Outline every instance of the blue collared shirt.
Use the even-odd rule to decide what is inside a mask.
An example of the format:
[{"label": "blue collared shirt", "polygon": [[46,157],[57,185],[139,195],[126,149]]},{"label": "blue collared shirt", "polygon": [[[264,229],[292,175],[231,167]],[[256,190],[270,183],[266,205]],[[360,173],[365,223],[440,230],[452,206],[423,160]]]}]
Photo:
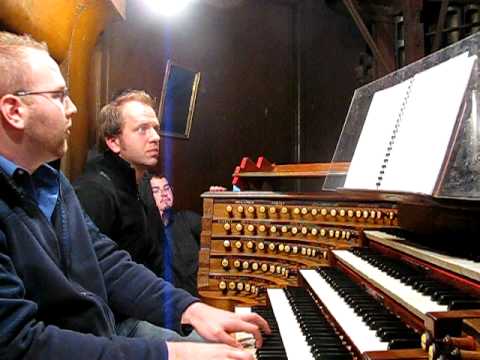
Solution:
[{"label": "blue collared shirt", "polygon": [[59,175],[57,170],[46,164],[41,165],[31,176],[26,170],[0,155],[0,167],[5,171],[8,176],[12,177],[16,184],[24,190],[37,204],[46,217],[51,221],[52,216],[59,194]]}]

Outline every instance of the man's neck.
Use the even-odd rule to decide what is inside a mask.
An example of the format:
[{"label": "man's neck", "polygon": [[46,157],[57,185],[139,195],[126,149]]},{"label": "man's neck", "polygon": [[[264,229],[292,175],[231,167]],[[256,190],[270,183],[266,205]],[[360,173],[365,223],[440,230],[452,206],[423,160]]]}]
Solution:
[{"label": "man's neck", "polygon": [[0,148],[0,155],[1,155],[8,160],[12,162],[16,165],[24,169],[30,174],[34,173],[36,169],[37,169],[42,165],[41,161],[40,163],[33,161],[32,160],[29,156],[25,157],[22,156],[22,152],[18,152],[6,151],[3,148],[3,152]]},{"label": "man's neck", "polygon": [[167,208],[162,211],[160,211],[160,215],[163,225],[166,226],[170,223],[171,217],[171,213],[172,209],[171,208]]},{"label": "man's neck", "polygon": [[140,168],[133,166],[135,173],[136,183],[139,184],[142,180],[145,174],[146,170],[145,168]]},{"label": "man's neck", "polygon": [[140,184],[141,181],[147,170],[147,167],[139,165],[135,165],[127,159],[124,157],[123,157],[121,153],[117,153],[114,155],[116,155],[128,163],[130,166],[135,172],[136,185]]}]

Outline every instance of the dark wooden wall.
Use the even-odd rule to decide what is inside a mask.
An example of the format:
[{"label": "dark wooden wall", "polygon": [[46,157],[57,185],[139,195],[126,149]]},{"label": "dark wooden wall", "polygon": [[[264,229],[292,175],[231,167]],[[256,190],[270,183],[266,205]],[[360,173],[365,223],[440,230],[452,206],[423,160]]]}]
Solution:
[{"label": "dark wooden wall", "polygon": [[[324,1],[313,1],[305,1],[303,48],[304,53],[302,107],[301,156],[301,162],[330,162],[333,156],[338,139],[340,135],[354,90],[360,85],[356,75],[356,69],[359,65],[360,53],[365,52],[366,46],[356,26],[347,11],[341,8],[334,11],[326,5]],[[324,184],[320,181],[304,181],[302,191],[314,191]]]},{"label": "dark wooden wall", "polygon": [[354,71],[360,52],[366,47],[349,16],[333,11],[322,1],[307,0],[296,3],[270,0],[245,0],[236,8],[219,8],[200,1],[195,3],[179,17],[170,19],[154,16],[143,8],[142,2],[129,2],[126,21],[114,23],[103,36],[104,68],[102,89],[110,96],[123,88],[141,88],[160,98],[166,62],[168,58],[202,73],[192,128],[189,140],[163,138],[161,165],[170,176],[176,190],[176,202],[179,207],[201,211],[200,195],[211,184],[230,186],[232,171],[243,156],[255,157],[262,155],[277,163],[330,161],[354,90],[357,86]]}]

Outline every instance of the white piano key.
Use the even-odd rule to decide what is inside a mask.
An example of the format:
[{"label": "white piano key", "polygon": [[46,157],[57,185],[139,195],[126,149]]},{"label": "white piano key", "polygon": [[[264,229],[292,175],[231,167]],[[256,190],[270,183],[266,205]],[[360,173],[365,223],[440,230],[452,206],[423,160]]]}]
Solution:
[{"label": "white piano key", "polygon": [[288,359],[314,360],[308,345],[295,316],[291,308],[283,289],[267,289],[269,299],[280,333],[285,350]]},{"label": "white piano key", "polygon": [[373,284],[381,289],[390,296],[421,318],[425,320],[427,312],[441,311],[445,311],[449,308],[445,305],[441,305],[435,302],[429,297],[424,295],[416,290],[412,287],[403,283],[399,280],[383,272],[366,261],[349,251],[345,250],[333,250],[334,255],[345,264]]},{"label": "white piano key", "polygon": [[235,309],[235,313],[240,314],[247,314],[251,313],[251,307],[245,306],[236,306]]},{"label": "white piano key", "polygon": [[314,270],[300,270],[301,274],[333,317],[361,353],[368,351],[382,351],[388,349],[388,342],[384,342],[376,335],[375,331],[371,330],[363,321],[335,290]]},{"label": "white piano key", "polygon": [[[256,350],[255,345],[255,339],[253,335],[249,333],[243,332],[238,332],[233,335],[235,335],[235,339],[241,344],[244,350],[252,354],[256,360],[256,356],[255,354]],[[250,307],[242,306],[239,306],[235,307],[235,313],[240,314],[247,314],[252,312]]]}]

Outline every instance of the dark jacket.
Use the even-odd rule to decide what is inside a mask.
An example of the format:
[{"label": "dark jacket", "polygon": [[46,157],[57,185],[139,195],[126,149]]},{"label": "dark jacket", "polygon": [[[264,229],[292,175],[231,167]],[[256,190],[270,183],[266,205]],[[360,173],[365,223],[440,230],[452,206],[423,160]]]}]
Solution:
[{"label": "dark jacket", "polygon": [[198,296],[197,283],[197,276],[199,264],[200,239],[201,225],[201,217],[197,213],[186,210],[179,211],[171,210],[169,216],[169,222],[164,228],[164,249],[163,247],[164,258],[168,256],[170,261],[163,263],[170,265],[169,269],[164,269],[164,274],[163,278],[178,287],[186,290],[194,296]]},{"label": "dark jacket", "polygon": [[158,242],[161,232],[159,225],[150,220],[146,213],[146,208],[139,195],[134,170],[126,161],[108,150],[103,154],[96,157],[88,162],[84,173],[74,184],[75,191],[85,211],[103,233],[110,237],[123,249],[129,252],[134,261],[143,264],[159,276],[162,274],[162,259],[161,248]]},{"label": "dark jacket", "polygon": [[165,311],[174,316],[177,331],[179,331],[181,314],[196,299],[158,278],[144,267],[134,263],[126,252],[118,250],[117,245],[101,233],[83,212],[72,188],[64,176],[60,175],[60,194],[50,223],[35,203],[0,170],[0,360],[30,360],[56,360],[167,359],[166,343],[160,341],[114,336],[113,310],[159,325]]}]

